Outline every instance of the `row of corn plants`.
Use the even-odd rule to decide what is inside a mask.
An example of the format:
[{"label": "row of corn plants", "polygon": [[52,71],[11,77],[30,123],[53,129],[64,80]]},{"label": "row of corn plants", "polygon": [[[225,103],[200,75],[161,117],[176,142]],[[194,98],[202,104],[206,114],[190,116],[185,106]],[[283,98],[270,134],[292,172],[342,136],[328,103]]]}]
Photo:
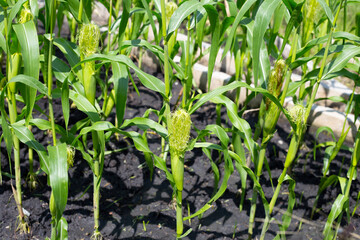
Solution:
[{"label": "row of corn plants", "polygon": [[[30,229],[22,204],[22,178],[31,189],[38,186],[37,174],[45,173],[51,190],[49,205],[51,216],[51,239],[67,239],[69,226],[63,214],[67,203],[69,183],[68,170],[73,164],[76,150],[88,164],[93,174],[93,205],[94,227],[92,239],[103,239],[99,227],[100,189],[104,166],[106,146],[112,135],[132,139],[135,148],[141,152],[152,176],[155,167],[164,171],[173,191],[173,197],[176,203],[176,238],[183,238],[192,231],[184,228],[184,221],[203,215],[226,190],[229,178],[235,169],[240,174],[242,195],[239,210],[243,211],[248,181],[252,184],[248,228],[249,239],[254,237],[255,216],[258,197],[262,203],[265,218],[259,238],[265,239],[282,185],[287,182],[289,194],[287,208],[280,224],[277,239],[284,238],[291,221],[295,202],[296,180],[290,176],[307,131],[307,124],[314,103],[321,99],[315,98],[321,82],[337,77],[350,78],[357,87],[360,82],[360,14],[352,17],[347,13],[359,8],[359,0],[240,0],[236,1],[190,0],[176,2],[161,0],[98,0],[108,11],[108,25],[99,27],[91,20],[94,5],[92,0],[47,0],[41,8],[36,0],[1,0],[0,42],[2,61],[0,102],[2,138],[6,145],[10,169],[10,180],[18,213],[18,231],[26,234]],[[341,136],[337,140],[331,129],[325,126],[318,130],[317,135],[324,131],[333,136],[333,141],[317,143],[314,151],[324,147],[326,155],[323,160],[323,174],[311,216],[316,213],[318,199],[325,189],[339,183],[341,191],[328,214],[323,234],[326,239],[335,239],[345,212],[347,221],[356,210],[349,205],[351,192],[360,190],[351,188],[351,183],[356,180],[358,162],[360,156],[359,129],[353,147],[347,147],[344,142],[350,130],[344,121]],[[186,152],[199,147],[209,159],[214,177],[214,191],[209,202],[189,216],[183,217],[184,167]],[[263,166],[270,173],[267,147],[277,129],[277,122],[282,113],[291,125],[291,137],[282,172],[278,179],[272,196],[266,196],[260,182],[264,175]],[[141,116],[125,119],[127,96],[131,83],[137,92],[137,83],[163,96],[161,109],[149,109]],[[229,54],[234,60],[235,74],[228,84],[210,91],[211,82],[217,59],[223,60]],[[199,129],[191,123],[191,115],[207,102],[215,103],[218,118],[215,124]],[[193,65],[208,55],[207,92],[203,92],[194,84]],[[148,51],[159,60],[164,77],[163,81],[142,71],[142,57]],[[341,171],[336,175],[329,175],[332,168],[331,163],[341,149],[351,152],[352,158],[347,172]],[[250,102],[258,93],[263,95],[255,129],[242,117]],[[346,100],[340,97],[330,100],[347,103],[346,116],[352,112],[356,123],[360,110],[360,102],[354,86],[353,94]],[[149,131],[157,133],[162,152],[155,153],[150,150],[147,141]],[[173,112],[170,103],[175,81],[182,83],[182,92]],[[71,105],[85,113],[87,117],[69,126]],[[52,140],[45,147],[33,135],[34,128],[46,132]],[[54,118],[54,104],[61,104],[63,123]],[[220,119],[223,107],[231,128],[222,126]],[[28,161],[28,176],[22,176],[19,163]],[[288,109],[284,107],[285,97],[292,97],[295,106]],[[20,159],[20,146],[27,147],[28,159]],[[295,70],[301,73],[301,80],[294,81],[291,74]],[[60,35],[62,27],[70,30],[69,38]],[[221,161],[215,161],[211,157],[213,151],[218,151]],[[186,41],[176,40],[179,32],[186,34]],[[38,101],[47,101],[47,109],[40,109]],[[204,50],[202,43],[207,39],[212,45]],[[39,161],[41,170],[35,172],[34,161]],[[133,49],[137,50],[137,62],[132,61]],[[225,95],[231,91],[235,93],[234,101]],[[115,112],[115,121],[109,120],[110,112]],[[224,171],[220,172],[219,162],[224,162]],[[246,101],[240,102],[240,95],[246,95]],[[133,75],[138,76],[139,82],[133,81]],[[128,130],[134,125],[139,131]],[[175,56],[180,56],[180,61],[175,61]]]}]

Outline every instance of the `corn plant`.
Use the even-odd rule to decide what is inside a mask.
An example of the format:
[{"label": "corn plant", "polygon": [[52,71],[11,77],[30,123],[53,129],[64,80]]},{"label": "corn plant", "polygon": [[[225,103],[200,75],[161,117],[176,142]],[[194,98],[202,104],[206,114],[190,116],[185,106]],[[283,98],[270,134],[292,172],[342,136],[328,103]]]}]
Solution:
[{"label": "corn plant", "polygon": [[[51,216],[51,239],[67,239],[69,227],[63,213],[66,207],[69,187],[68,170],[74,163],[74,151],[79,151],[93,173],[93,198],[94,230],[91,239],[103,239],[100,229],[101,184],[104,167],[106,144],[114,133],[117,139],[124,137],[130,139],[138,151],[142,152],[152,178],[155,167],[163,171],[173,189],[173,198],[176,202],[176,238],[183,238],[192,231],[185,221],[204,214],[227,189],[228,181],[235,168],[240,175],[242,193],[239,210],[244,210],[248,178],[252,183],[248,233],[250,238],[254,237],[256,206],[259,197],[263,205],[265,216],[260,239],[265,238],[283,183],[287,180],[289,189],[288,208],[283,217],[276,240],[283,237],[290,224],[295,202],[296,181],[291,176],[291,170],[296,164],[296,157],[304,139],[313,104],[320,100],[316,96],[321,82],[340,75],[350,78],[358,85],[359,62],[348,63],[350,59],[360,55],[359,44],[359,16],[355,16],[355,35],[347,31],[349,7],[357,1],[343,1],[306,0],[302,2],[290,0],[205,1],[191,0],[175,2],[171,1],[123,0],[98,1],[108,10],[109,16],[105,32],[91,22],[94,0],[45,1],[45,7],[40,10],[35,0],[0,1],[2,18],[0,44],[6,64],[1,75],[1,86],[0,104],[2,135],[0,139],[5,141],[10,165],[14,165],[15,185],[13,192],[19,215],[19,230],[27,233],[30,229],[22,205],[20,142],[28,146],[29,162],[28,186],[34,187],[38,184],[33,162],[38,155],[41,171],[47,175],[47,182],[51,189],[49,204]],[[359,129],[354,145],[348,178],[335,175],[328,176],[333,161],[341,148],[352,149],[344,147],[344,141],[350,130],[344,123],[340,138],[332,143],[318,144],[327,147],[323,170],[323,175],[313,209],[313,216],[320,193],[337,181],[343,183],[342,193],[335,200],[323,232],[325,239],[335,239],[344,212],[350,213],[348,202],[359,158]],[[190,215],[183,217],[184,176],[187,152],[199,147],[209,159],[214,177],[214,190],[209,201]],[[271,178],[270,159],[266,158],[268,144],[277,130],[277,123],[281,113],[287,118],[292,129],[289,147],[277,185],[269,202],[261,184],[264,165]],[[137,83],[162,96],[162,109],[147,109],[143,115],[125,119],[128,91],[131,83],[138,95]],[[229,54],[234,58],[235,74],[227,84],[210,91],[219,50],[222,49],[221,61]],[[216,122],[200,129],[191,122],[192,114],[209,101],[215,104],[218,118]],[[207,54],[208,60],[205,93],[194,86],[193,66]],[[144,72],[142,56],[145,51],[151,52],[159,61],[164,81]],[[243,116],[250,101],[258,94],[263,94],[256,126],[253,130]],[[47,146],[40,144],[32,133],[33,127],[45,132],[53,139]],[[85,118],[69,126],[71,103],[75,107],[86,114]],[[156,134],[161,142],[161,152],[151,151],[148,145],[149,132]],[[346,110],[346,117],[351,111],[353,102],[356,119],[359,113],[358,96],[353,92]],[[173,107],[171,101],[175,80],[182,84],[182,92]],[[54,106],[60,97],[64,124],[60,125],[55,117]],[[211,157],[212,150],[218,152],[224,167],[224,172]],[[292,72],[301,67],[301,81],[292,80]],[[286,97],[292,97],[295,106],[286,109],[284,105]],[[36,102],[42,99],[48,102],[48,109],[40,109]],[[69,40],[61,35],[62,26],[70,29]],[[43,23],[45,34],[38,35],[38,21]],[[204,51],[202,47],[204,39],[210,39],[210,47]],[[176,38],[184,30],[187,39],[181,42]],[[47,119],[38,118],[34,111],[40,111]],[[139,82],[134,81],[130,69],[139,78]],[[337,25],[342,10],[344,14],[341,24]],[[226,94],[235,91],[234,101]],[[114,110],[116,116],[114,122],[109,118]],[[134,57],[132,52],[136,47],[139,54]],[[154,39],[149,39],[150,25]],[[175,55],[180,56],[180,63],[175,62]],[[63,53],[63,58],[56,55],[57,50]],[[330,131],[326,126],[317,131]],[[224,107],[227,116],[220,116]],[[245,95],[245,101],[241,104],[241,95]],[[330,100],[346,102],[342,98]],[[228,128],[220,120],[226,119]],[[331,226],[337,221],[335,232]],[[129,130],[134,125],[139,131]],[[275,44],[278,39],[282,41],[280,45]],[[289,46],[289,55],[284,54]],[[69,23],[65,27],[65,17]]]}]

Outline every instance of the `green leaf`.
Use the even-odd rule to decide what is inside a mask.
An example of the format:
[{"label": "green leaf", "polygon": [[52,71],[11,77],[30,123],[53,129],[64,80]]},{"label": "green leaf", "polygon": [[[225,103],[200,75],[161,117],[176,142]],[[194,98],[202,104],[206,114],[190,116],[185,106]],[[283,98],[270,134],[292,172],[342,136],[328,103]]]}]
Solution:
[{"label": "green leaf", "polygon": [[210,53],[208,64],[208,72],[207,76],[208,86],[208,91],[210,91],[211,79],[214,68],[217,55],[218,51],[219,51],[220,33],[220,29],[219,16],[217,11],[216,8],[211,5],[207,5],[209,4],[203,6],[206,10],[209,17],[210,23],[210,30],[212,34],[211,36],[211,40]]},{"label": "green leaf", "polygon": [[75,72],[77,72],[81,69],[80,66],[76,67],[73,66],[76,66],[80,61],[80,55],[76,44],[68,41],[62,38],[55,38],[54,41],[54,45],[58,47],[59,49],[64,55],[71,67],[74,68]]},{"label": "green leaf", "polygon": [[123,8],[122,11],[120,23],[118,31],[119,32],[118,41],[118,48],[121,49],[122,43],[124,39],[128,22],[130,16],[131,0],[123,0],[122,3]]},{"label": "green leaf", "polygon": [[69,11],[74,17],[78,23],[89,23],[89,18],[88,20],[87,14],[83,14],[82,17],[82,19],[79,19],[79,3],[81,3],[77,0],[65,0],[65,6],[68,6]]},{"label": "green leaf", "polygon": [[224,174],[222,183],[220,187],[216,193],[203,207],[193,214],[182,219],[185,221],[192,218],[204,213],[206,211],[211,208],[213,202],[214,202],[220,197],[221,197],[227,188],[228,181],[234,169],[231,158],[230,157],[227,148],[223,148],[222,150],[224,154],[225,166]]},{"label": "green leaf", "polygon": [[336,199],[332,206],[330,213],[328,216],[328,218],[323,231],[323,234],[326,238],[327,240],[332,234],[332,226],[335,219],[340,215],[343,210],[344,205],[347,200],[348,202],[348,197],[342,194],[339,194]]},{"label": "green leaf", "polygon": [[243,138],[246,146],[250,152],[251,153],[251,157],[253,160],[257,159],[257,145],[254,141],[252,137],[252,133],[251,128],[248,122],[238,116],[238,109],[235,104],[235,103],[226,97],[221,95],[217,96],[210,100],[218,104],[223,104],[226,106],[227,114],[234,127],[238,129],[242,138]]},{"label": "green leaf", "polygon": [[4,52],[7,52],[6,43],[6,41],[4,36],[1,32],[0,34],[0,46]]},{"label": "green leaf", "polygon": [[318,140],[319,134],[324,131],[329,132],[327,133],[331,134],[332,139],[335,141],[336,141],[336,139],[333,131],[330,127],[324,126],[322,126],[318,128],[316,132],[316,140]]},{"label": "green leaf", "polygon": [[122,123],[124,115],[125,115],[126,104],[128,91],[128,83],[129,81],[127,67],[122,64],[113,61],[112,65],[115,94],[115,103],[117,120],[119,125]]},{"label": "green leaf", "polygon": [[218,137],[221,142],[223,147],[227,147],[229,143],[230,140],[226,132],[221,126],[217,125],[207,125],[205,129],[206,130],[208,130],[212,132]]},{"label": "green leaf", "polygon": [[60,240],[67,240],[68,238],[68,224],[65,218],[63,217],[61,217],[61,218],[57,225],[57,232]]},{"label": "green leaf", "polygon": [[229,155],[245,170],[254,183],[254,187],[258,192],[259,193],[264,207],[266,217],[267,215],[268,217],[269,208],[269,204],[266,199],[265,194],[257,178],[257,177],[252,170],[248,167],[247,166],[245,161],[239,156],[235,153],[231,151],[229,151]]},{"label": "green leaf", "polygon": [[130,58],[124,55],[119,55],[115,56],[99,54],[95,54],[91,56],[90,56],[80,63],[78,63],[78,65],[84,62],[90,61],[94,61],[98,60],[103,61],[103,63],[111,61],[112,62],[117,62],[125,65],[133,69],[140,80],[144,86],[163,95],[165,98],[165,87],[164,82],[153,76],[144,72],[134,64]]},{"label": "green leaf", "polygon": [[260,50],[264,40],[263,39],[266,30],[270,22],[272,16],[275,10],[281,2],[281,0],[265,0],[260,6],[255,17],[254,27],[253,42],[252,54],[253,60],[254,82],[256,87],[259,78],[260,64]]},{"label": "green leaf", "polygon": [[[122,50],[123,48],[134,47],[142,47],[150,51],[157,56],[160,61],[163,62],[164,62],[164,50],[160,47],[159,46],[150,44],[149,42],[144,40],[139,39],[135,39],[137,40],[125,41],[122,43]],[[173,68],[175,69],[178,74],[180,79],[183,79],[184,77],[184,72],[182,68],[170,58],[168,59]]]},{"label": "green leaf", "polygon": [[355,56],[360,54],[360,48],[357,46],[356,46],[353,45],[348,47],[339,55],[325,67],[323,77],[322,75],[322,79],[325,79],[328,75],[332,73],[340,70],[345,67],[345,66],[351,58],[355,57]]},{"label": "green leaf", "polygon": [[[311,50],[313,47],[317,47],[320,44],[326,43],[329,37],[328,33],[327,35],[324,36],[319,38],[316,38],[310,41],[302,48],[297,51],[296,57],[297,59],[302,56],[307,52]],[[357,36],[353,34],[346,32],[342,32],[341,31],[333,33],[333,39],[341,40],[343,39],[351,41],[356,41],[354,42],[360,43],[360,37]]]},{"label": "green leaf", "polygon": [[16,2],[14,6],[12,6],[12,7],[8,13],[8,32],[7,34],[9,35],[11,28],[12,23],[16,16],[20,10],[22,6],[27,0],[18,0],[20,1]]},{"label": "green leaf", "polygon": [[68,81],[66,78],[62,86],[62,94],[61,99],[63,115],[65,123],[65,127],[66,131],[68,129],[68,125],[70,113],[69,95],[69,90]]},{"label": "green leaf", "polygon": [[154,162],[155,166],[160,169],[164,171],[166,175],[167,178],[171,184],[172,185],[174,185],[174,180],[172,174],[168,171],[165,160],[161,158],[154,154],[153,156],[155,161]]},{"label": "green leaf", "polygon": [[67,201],[68,191],[68,174],[67,169],[68,171],[67,156],[67,147],[65,143],[54,146],[48,146],[49,160],[49,172],[50,184],[54,198],[55,203],[57,212],[56,214],[57,219],[60,219],[62,214],[65,209]]},{"label": "green leaf", "polygon": [[2,119],[1,126],[5,142],[8,155],[9,159],[10,159],[11,154],[13,145],[13,140],[10,128],[8,123],[6,119],[6,114],[4,100],[4,92],[6,91],[2,91],[1,94],[0,102],[1,116],[1,121]]},{"label": "green leaf", "polygon": [[25,75],[19,74],[11,79],[8,83],[17,82],[23,83],[24,84],[39,91],[41,93],[47,96],[48,92],[48,88],[37,79],[33,77]]},{"label": "green leaf", "polygon": [[[13,25],[14,30],[21,46],[22,58],[24,65],[24,74],[32,77],[35,79],[39,79],[40,59],[39,45],[37,31],[34,21],[29,21],[23,24],[17,24]],[[28,123],[31,117],[35,102],[36,94],[36,88],[26,87],[26,90],[24,98],[26,106],[26,123]]]},{"label": "green leaf", "polygon": [[167,41],[169,40],[172,34],[175,30],[179,29],[180,25],[184,19],[194,12],[204,4],[202,3],[197,0],[188,0],[190,1],[183,2],[175,11],[171,17],[168,25],[167,32]]},{"label": "green leaf", "polygon": [[276,105],[284,114],[289,121],[293,129],[296,129],[296,127],[287,111],[285,110],[276,97],[271,94],[266,90],[262,88],[254,88],[243,82],[237,81],[238,82],[233,82],[227,85],[218,88],[208,93],[203,94],[198,97],[192,100],[199,100],[189,109],[189,114],[191,114],[194,112],[201,106],[215,97],[222,94],[226,92],[240,87],[244,87],[250,90],[250,91],[260,93],[267,97],[276,104]]},{"label": "green leaf", "polygon": [[324,10],[326,15],[329,20],[330,24],[332,25],[334,21],[334,17],[331,10],[327,4],[324,0],[317,0]]},{"label": "green leaf", "polygon": [[[260,47],[259,64],[259,70],[260,68],[259,76],[260,84],[264,83],[268,78],[268,77],[270,70],[270,62],[266,46],[265,47],[265,42],[263,41]],[[247,38],[247,44],[250,50],[250,52],[252,55],[253,43],[254,23],[255,22],[248,18],[243,21],[242,21],[247,29],[246,40]]]},{"label": "green leaf", "polygon": [[148,2],[145,0],[141,0],[144,7],[148,16],[149,21],[152,28],[155,40],[155,43],[158,44],[159,44],[158,34],[157,33],[155,23],[153,19],[152,11],[150,9]]},{"label": "green leaf", "polygon": [[145,131],[149,129],[153,130],[154,131],[164,138],[167,138],[168,134],[168,132],[166,128],[165,128],[160,124],[150,119],[146,118],[139,117],[135,117],[135,118],[125,120],[123,124],[120,128],[123,129],[132,126],[136,126],[142,130]]},{"label": "green leaf", "polygon": [[119,129],[114,126],[109,122],[105,121],[98,121],[94,123],[93,122],[92,126],[83,128],[80,132],[79,134],[73,142],[73,143],[77,141],[81,136],[88,133],[88,132],[95,131],[109,131],[121,134],[130,138],[134,141],[135,146],[139,151],[152,153],[151,152],[147,143],[139,133],[131,131],[127,132]]},{"label": "green leaf", "polygon": [[257,0],[247,0],[243,5],[240,10],[237,14],[232,27],[229,34],[227,38],[226,44],[224,48],[223,54],[221,58],[221,60],[223,60],[228,52],[234,39],[234,36],[238,27],[239,24],[245,14],[256,1]]},{"label": "green leaf", "polygon": [[13,129],[15,134],[21,142],[25,144],[36,151],[38,153],[40,160],[40,165],[42,170],[47,174],[49,173],[49,160],[47,155],[46,150],[43,145],[36,141],[32,133],[28,128],[23,125],[19,125],[15,123],[11,125],[12,129]]},{"label": "green leaf", "polygon": [[101,120],[101,118],[94,106],[87,100],[87,98],[78,93],[77,93],[72,90],[70,90],[69,93],[69,97],[76,105],[78,109],[88,115],[92,122],[96,122]]},{"label": "green leaf", "polygon": [[286,232],[291,222],[292,218],[292,214],[295,203],[296,202],[295,189],[296,182],[288,175],[286,175],[284,181],[288,181],[289,183],[288,189],[289,191],[288,207],[286,212],[283,214],[282,218],[282,222],[280,228],[280,232]]}]

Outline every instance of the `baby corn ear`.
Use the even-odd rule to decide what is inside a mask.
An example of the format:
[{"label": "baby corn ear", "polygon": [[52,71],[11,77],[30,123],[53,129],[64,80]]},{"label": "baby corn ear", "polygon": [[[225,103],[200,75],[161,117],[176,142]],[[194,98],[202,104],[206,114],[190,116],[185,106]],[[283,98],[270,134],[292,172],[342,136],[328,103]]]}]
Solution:
[{"label": "baby corn ear", "polygon": [[181,109],[180,109],[173,113],[170,119],[169,128],[168,126],[169,136],[169,142],[171,150],[177,152],[181,155],[184,153],[187,147],[187,144],[190,137],[191,121],[190,115],[185,110]]},{"label": "baby corn ear", "polygon": [[295,135],[296,133],[299,137],[302,133],[302,131],[304,131],[306,129],[305,116],[306,109],[303,105],[299,104],[295,104],[289,111],[289,113],[292,119],[295,123],[296,125],[296,130]]},{"label": "baby corn ear", "polygon": [[75,153],[75,148],[71,146],[68,145],[67,148],[67,160],[68,168],[71,168],[73,166]]},{"label": "baby corn ear", "polygon": [[95,53],[98,49],[99,42],[100,38],[100,30],[98,26],[94,24],[86,24],[82,26],[78,35],[78,40],[80,51],[81,54],[86,57],[91,55]]},{"label": "baby corn ear", "polygon": [[[78,37],[78,40],[80,52],[82,57],[87,57],[97,52],[100,38],[100,31],[98,26],[94,24],[86,24],[81,27]],[[90,103],[94,105],[95,103],[96,84],[95,71],[95,61],[91,61],[86,63],[82,66],[83,70],[83,83],[85,91],[85,94]]]},{"label": "baby corn ear", "polygon": [[165,6],[166,12],[165,10],[166,14],[166,21],[168,25],[170,20],[170,19],[173,14],[178,7],[176,3],[174,2],[166,2]]},{"label": "baby corn ear", "polygon": [[[284,71],[286,64],[284,60],[281,59],[276,62],[273,70],[271,71],[268,83],[268,91],[272,94],[277,97],[280,95],[283,82],[284,78]],[[267,97],[266,102],[267,108],[268,108],[271,102]]]},{"label": "baby corn ear", "polygon": [[177,191],[183,191],[184,162],[183,157],[190,137],[191,121],[190,115],[184,109],[177,110],[171,117],[168,127],[169,137],[169,142],[171,158],[171,168]]}]

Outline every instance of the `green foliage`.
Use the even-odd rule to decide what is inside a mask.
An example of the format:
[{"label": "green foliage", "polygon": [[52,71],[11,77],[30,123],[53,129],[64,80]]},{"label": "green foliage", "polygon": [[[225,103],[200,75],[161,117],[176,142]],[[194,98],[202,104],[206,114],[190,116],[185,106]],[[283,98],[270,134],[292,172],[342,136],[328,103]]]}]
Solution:
[{"label": "green foliage", "polygon": [[[51,191],[49,206],[51,215],[52,239],[67,239],[71,227],[62,215],[66,207],[69,187],[68,170],[81,159],[74,160],[75,151],[80,153],[93,172],[94,232],[91,239],[102,239],[99,222],[101,181],[104,173],[106,146],[108,140],[126,138],[142,153],[152,176],[155,167],[164,172],[174,190],[176,201],[177,238],[186,237],[193,229],[184,230],[183,221],[204,214],[226,191],[235,167],[240,175],[242,196],[239,210],[245,207],[248,181],[253,183],[249,225],[249,239],[253,238],[257,201],[259,195],[265,215],[265,220],[260,239],[265,238],[282,184],[288,182],[288,203],[279,228],[282,233],[289,228],[295,203],[296,181],[289,176],[305,135],[312,106],[324,98],[315,97],[321,82],[338,77],[349,78],[359,86],[359,62],[355,60],[360,54],[360,17],[346,18],[348,12],[355,12],[358,1],[292,0],[235,1],[189,0],[178,2],[160,0],[152,1],[145,0],[101,1],[111,15],[104,33],[91,20],[93,5],[91,0],[45,1],[45,7],[40,10],[37,1],[1,1],[0,47],[5,64],[0,77],[0,106],[2,135],[0,141],[4,140],[9,160],[14,162],[14,174],[0,175],[0,180],[14,175],[16,183],[16,201],[23,231],[27,231],[27,224],[23,215],[20,162],[20,152],[23,147],[29,148],[29,157],[33,150],[39,158],[41,171],[46,174]],[[350,129],[344,123],[342,132],[338,139],[330,128],[325,126],[318,130],[317,137],[324,130],[331,134],[333,141],[317,144],[314,151],[324,146],[323,172],[312,213],[314,214],[318,200],[325,190],[339,182],[341,194],[335,199],[324,229],[325,238],[336,237],[333,225],[340,226],[342,215],[350,212],[349,200],[352,180],[356,179],[360,153],[360,137],[358,132],[353,149],[344,145]],[[212,195],[206,203],[187,217],[182,216],[182,192],[184,188],[185,152],[200,147],[209,160],[214,180]],[[265,196],[262,184],[262,170],[264,163],[271,179],[271,159],[267,159],[267,145],[276,131],[278,119],[281,113],[287,118],[293,133],[282,171],[273,196]],[[139,85],[143,86],[151,93],[157,94],[163,102],[161,109],[149,109],[142,115],[126,119],[127,101],[133,88],[140,95]],[[217,104],[217,124],[198,129],[189,117],[205,104]],[[352,151],[351,166],[346,177],[339,175],[328,175],[340,150]],[[258,94],[264,95],[255,131],[243,117],[249,103]],[[165,81],[145,72],[143,57],[147,52],[157,59]],[[210,91],[218,69],[223,70],[224,66],[235,69],[235,76],[221,86]],[[350,99],[334,96],[325,100],[341,103],[349,102],[345,116],[354,111],[356,120],[359,113],[359,97],[354,93]],[[195,63],[207,61],[207,75],[201,77],[207,92],[202,92],[195,85]],[[33,133],[32,127],[52,135],[52,143],[42,145]],[[176,80],[182,84],[183,90],[175,106],[178,110],[171,114],[174,92],[172,88]],[[161,144],[161,149],[153,152],[148,140],[150,134],[155,135]],[[56,120],[53,106],[61,97],[62,121]],[[74,124],[71,118],[73,107],[87,116]],[[70,27],[71,42],[60,36],[62,27]],[[285,97],[292,97],[296,105],[287,111],[284,107]],[[301,80],[294,82],[291,72],[300,69]],[[38,100],[48,100],[47,109],[41,109]],[[186,32],[186,40],[177,39],[180,32]],[[32,172],[33,158],[29,158],[29,172]],[[234,90],[236,96],[234,101],[229,97]],[[221,116],[222,107],[226,108],[226,116]],[[59,29],[58,36],[54,33],[56,24]],[[167,164],[170,153],[171,171]],[[274,238],[279,239],[285,237],[281,233]],[[46,119],[38,117],[38,110]],[[243,103],[240,96],[246,96]],[[222,124],[225,117],[227,126]],[[176,55],[181,56],[178,63]],[[205,39],[210,45],[204,44]]]}]

